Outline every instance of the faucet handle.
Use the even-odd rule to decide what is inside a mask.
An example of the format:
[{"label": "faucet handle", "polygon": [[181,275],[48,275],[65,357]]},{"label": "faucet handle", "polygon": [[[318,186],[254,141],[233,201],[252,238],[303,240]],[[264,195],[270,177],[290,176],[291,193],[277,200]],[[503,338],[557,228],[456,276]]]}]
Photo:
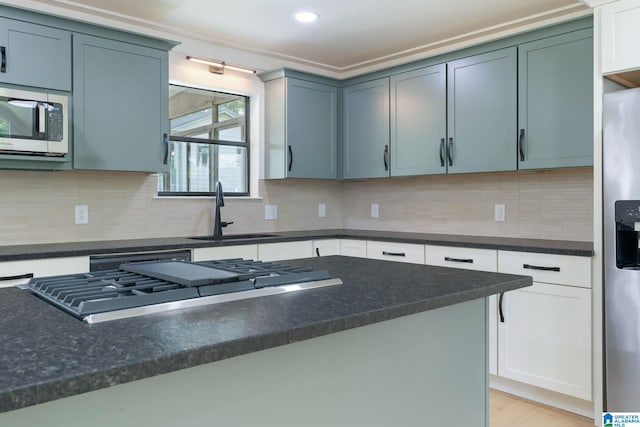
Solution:
[{"label": "faucet handle", "polygon": [[222,222],[221,223],[221,227],[225,227],[234,223],[233,221],[227,221],[229,222],[224,221]]}]

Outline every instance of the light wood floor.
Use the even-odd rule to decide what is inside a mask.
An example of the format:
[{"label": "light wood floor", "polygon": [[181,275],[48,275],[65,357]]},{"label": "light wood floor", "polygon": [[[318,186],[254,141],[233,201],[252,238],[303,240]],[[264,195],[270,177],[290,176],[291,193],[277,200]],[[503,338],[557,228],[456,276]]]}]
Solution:
[{"label": "light wood floor", "polygon": [[490,427],[593,427],[594,423],[592,419],[587,418],[571,413],[530,401],[495,390],[490,390]]}]

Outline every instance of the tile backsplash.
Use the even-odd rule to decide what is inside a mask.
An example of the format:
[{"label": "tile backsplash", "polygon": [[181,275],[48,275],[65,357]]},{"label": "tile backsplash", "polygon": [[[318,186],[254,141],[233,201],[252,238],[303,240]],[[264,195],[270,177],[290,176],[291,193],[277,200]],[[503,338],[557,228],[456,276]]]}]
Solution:
[{"label": "tile backsplash", "polygon": [[[530,172],[479,174],[386,179],[343,183],[343,228],[349,228],[492,236],[593,241],[593,171],[589,169]],[[505,205],[505,222],[494,221],[494,204]],[[370,218],[371,203],[379,203],[379,218]]]},{"label": "tile backsplash", "polygon": [[[231,233],[340,228],[372,229],[532,238],[562,239],[591,241],[593,233],[593,180],[591,168],[552,172],[483,174],[401,178],[343,182],[316,180],[284,180],[260,181],[260,199],[236,199],[227,197],[222,212],[223,221],[235,221],[224,232]],[[82,172],[46,172],[1,170],[0,175],[0,245],[203,235],[211,233],[213,200],[209,198],[158,198],[156,194],[156,176],[136,173]],[[89,224],[75,225],[75,205],[89,205]],[[505,204],[506,222],[493,221],[494,204]],[[264,206],[277,205],[278,220],[264,221]],[[379,218],[370,218],[371,203],[379,204]],[[318,218],[318,203],[326,204],[326,218]]]}]

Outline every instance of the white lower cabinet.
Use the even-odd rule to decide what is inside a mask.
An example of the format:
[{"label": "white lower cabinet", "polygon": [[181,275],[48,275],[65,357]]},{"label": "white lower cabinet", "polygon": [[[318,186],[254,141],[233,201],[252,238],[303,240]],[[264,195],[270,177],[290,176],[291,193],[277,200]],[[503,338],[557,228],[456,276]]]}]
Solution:
[{"label": "white lower cabinet", "polygon": [[367,257],[367,242],[364,240],[341,239],[340,244],[340,255],[347,256],[365,258]]},{"label": "white lower cabinet", "polygon": [[254,243],[249,245],[227,246],[216,247],[196,248],[193,249],[193,261],[202,261],[222,259],[226,259],[239,258],[255,260],[258,258],[258,246]]},{"label": "white lower cabinet", "polygon": [[31,277],[41,277],[80,273],[84,273],[89,271],[89,256],[52,258],[0,262],[0,287],[8,287],[27,283]]},{"label": "white lower cabinet", "polygon": [[503,301],[504,322],[499,322],[499,361],[498,374],[503,377],[562,393],[586,400],[591,400],[591,290],[582,288],[535,282],[533,286],[505,293]]},{"label": "white lower cabinet", "polygon": [[341,244],[340,239],[324,239],[322,240],[314,240],[312,244],[313,256],[320,256],[341,255]]},{"label": "white lower cabinet", "polygon": [[290,259],[308,258],[313,256],[312,241],[300,241],[271,243],[264,243],[258,244],[258,259],[262,261],[276,261]]},{"label": "white lower cabinet", "polygon": [[590,258],[559,255],[521,253],[498,251],[498,272],[532,275],[534,280],[533,286],[505,293],[502,303],[503,318],[498,323],[498,376],[561,393],[585,400],[592,400],[592,346],[591,335],[592,327]]},{"label": "white lower cabinet", "polygon": [[366,250],[367,258],[419,264],[425,264],[425,246],[421,244],[397,243],[392,242],[366,241]]}]

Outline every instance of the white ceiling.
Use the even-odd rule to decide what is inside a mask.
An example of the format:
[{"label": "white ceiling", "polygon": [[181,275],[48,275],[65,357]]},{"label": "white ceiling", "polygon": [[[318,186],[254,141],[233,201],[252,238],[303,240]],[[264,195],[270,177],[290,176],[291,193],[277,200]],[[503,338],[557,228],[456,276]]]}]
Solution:
[{"label": "white ceiling", "polygon": [[[321,68],[339,73],[400,57],[413,55],[443,43],[489,34],[516,26],[525,25],[554,18],[583,14],[589,10],[585,4],[576,0],[305,0],[35,0],[31,3],[53,6],[139,25],[218,44]],[[319,18],[315,23],[302,24],[295,21],[292,16],[301,9],[317,12]]]}]

